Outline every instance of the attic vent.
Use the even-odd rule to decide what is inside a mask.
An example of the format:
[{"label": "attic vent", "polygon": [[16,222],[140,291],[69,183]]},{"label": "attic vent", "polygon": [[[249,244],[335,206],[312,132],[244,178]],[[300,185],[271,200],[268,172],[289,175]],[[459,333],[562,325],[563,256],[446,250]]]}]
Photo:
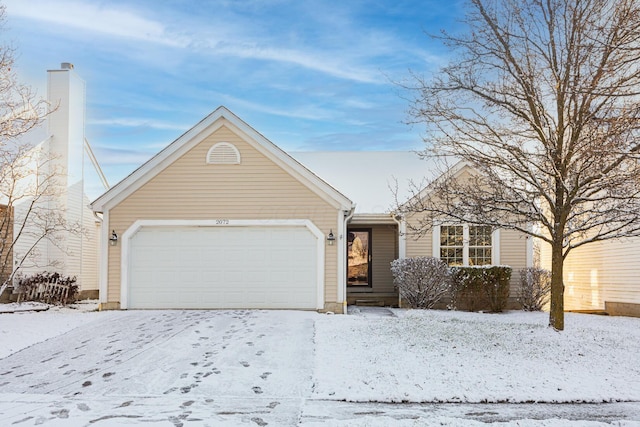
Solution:
[{"label": "attic vent", "polygon": [[225,142],[221,142],[216,144],[210,148],[207,154],[206,161],[207,164],[240,164],[240,154],[236,147],[233,144]]}]

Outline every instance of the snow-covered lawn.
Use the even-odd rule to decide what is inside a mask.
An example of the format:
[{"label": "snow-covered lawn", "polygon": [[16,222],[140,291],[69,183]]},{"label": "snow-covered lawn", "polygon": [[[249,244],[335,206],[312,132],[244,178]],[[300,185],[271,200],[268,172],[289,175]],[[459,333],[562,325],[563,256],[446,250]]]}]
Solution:
[{"label": "snow-covered lawn", "polygon": [[[616,425],[640,425],[640,376],[640,319],[567,314],[566,331],[559,333],[547,328],[547,314],[513,312],[499,315],[457,312],[393,310],[393,316],[382,316],[366,311],[348,316],[289,311],[150,311],[86,312],[83,308],[0,314],[0,419],[7,425],[110,425],[133,424],[178,426],[257,425],[444,425],[449,426],[484,425],[480,420],[500,421],[499,425],[546,426],[606,425],[601,420],[620,419]],[[373,402],[586,402],[633,401],[625,406],[608,405],[607,416],[599,409],[595,423],[580,423],[580,413],[566,420],[510,421],[526,419],[527,405],[502,408],[497,415],[480,404],[431,406],[409,405],[398,407],[369,402],[358,407],[340,400]],[[549,418],[543,410],[530,418]],[[594,410],[585,405],[587,415]]]},{"label": "snow-covered lawn", "polygon": [[65,307],[58,307],[40,303],[32,302],[4,304],[0,304],[0,359],[8,356],[32,345],[63,334],[92,320],[105,319],[109,314],[93,312],[97,307],[97,301],[85,301]]},{"label": "snow-covered lawn", "polygon": [[336,316],[323,318],[316,323],[317,361],[315,395],[329,398],[357,401],[428,402],[583,402],[640,401],[640,319],[566,313],[566,331],[557,332],[548,327],[548,313],[511,312],[503,314],[409,310],[394,310],[397,317]]}]

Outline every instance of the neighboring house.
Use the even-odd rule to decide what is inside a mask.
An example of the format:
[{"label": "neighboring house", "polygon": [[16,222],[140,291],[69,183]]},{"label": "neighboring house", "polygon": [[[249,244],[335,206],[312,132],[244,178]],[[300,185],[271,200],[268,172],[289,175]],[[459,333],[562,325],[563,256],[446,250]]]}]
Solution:
[{"label": "neighboring house", "polygon": [[[622,315],[640,317],[640,285],[639,280],[640,252],[639,248],[640,238],[629,238],[625,239],[596,242],[573,250],[566,259],[564,266],[565,300],[565,310],[569,311],[604,312],[611,315]],[[550,249],[548,245],[540,245],[540,255],[543,267],[550,269]]]},{"label": "neighboring house", "polygon": [[[40,241],[20,269],[18,275],[25,276],[46,271],[76,277],[82,297],[98,298],[98,247],[100,222],[88,207],[89,201],[85,191],[85,183],[90,172],[98,175],[102,182],[106,183],[85,136],[85,83],[75,72],[71,63],[62,63],[60,69],[48,71],[47,100],[51,109],[43,125],[26,135],[22,142],[35,146],[31,152],[36,153],[33,158],[47,159],[48,174],[55,170],[57,190],[55,196],[46,198],[38,207],[48,209],[53,215],[61,215],[68,227],[81,232],[55,232],[55,238]],[[25,212],[29,205],[30,198],[14,204],[14,236],[16,243],[13,249],[14,265],[29,251],[40,234],[33,225],[35,220],[24,222]],[[21,184],[25,186],[41,178],[39,166],[34,166],[33,171]],[[25,222],[26,230],[20,234],[19,229]]]},{"label": "neighboring house", "polygon": [[[284,308],[344,312],[348,303],[398,304],[398,296],[393,286],[390,264],[395,258],[410,256],[436,256],[454,264],[508,264],[515,268],[513,284],[517,283],[519,269],[531,262],[529,239],[517,233],[450,223],[435,224],[432,233],[419,237],[407,233],[407,222],[415,221],[415,217],[403,218],[392,214],[394,175],[401,189],[410,177],[417,181],[434,173],[414,153],[380,152],[286,153],[224,107],[220,107],[143,165],[92,203],[91,208],[103,218],[100,264],[100,300],[102,309],[157,308]],[[479,233],[491,236],[484,239],[469,239]],[[464,166],[455,173],[469,173]],[[482,240],[482,247],[469,245]]]}]

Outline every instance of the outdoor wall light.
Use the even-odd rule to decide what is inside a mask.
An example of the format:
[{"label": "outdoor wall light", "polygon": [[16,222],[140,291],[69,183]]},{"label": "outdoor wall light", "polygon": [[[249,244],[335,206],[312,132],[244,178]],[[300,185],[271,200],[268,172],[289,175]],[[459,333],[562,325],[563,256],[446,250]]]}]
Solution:
[{"label": "outdoor wall light", "polygon": [[327,237],[327,241],[329,246],[333,246],[336,239],[331,228],[330,232]]},{"label": "outdoor wall light", "polygon": [[109,242],[111,246],[115,246],[117,244],[118,240],[118,236],[114,229],[112,231],[111,235],[109,238]]}]

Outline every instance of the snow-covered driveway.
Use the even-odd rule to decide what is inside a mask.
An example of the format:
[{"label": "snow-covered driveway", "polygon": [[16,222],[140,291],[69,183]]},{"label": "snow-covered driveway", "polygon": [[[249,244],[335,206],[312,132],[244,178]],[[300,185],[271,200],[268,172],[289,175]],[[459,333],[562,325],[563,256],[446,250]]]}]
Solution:
[{"label": "snow-covered driveway", "polygon": [[[142,414],[156,421],[169,419],[161,413],[183,414],[185,419],[191,415],[189,408],[195,402],[212,404],[207,419],[214,419],[219,398],[241,402],[244,398],[263,399],[262,411],[249,411],[247,417],[260,425],[260,414],[267,415],[281,405],[309,396],[312,389],[314,318],[319,314],[306,312],[279,312],[265,323],[264,311],[132,311],[94,321],[60,336],[35,345],[4,359],[0,374],[0,418],[14,422],[24,420],[27,426],[53,420],[68,426],[69,416],[78,421],[78,416],[87,422],[105,421],[105,425],[113,425],[116,418],[132,416],[130,410],[124,411],[118,409],[143,405]],[[48,410],[27,416],[35,401]],[[237,411],[243,404],[230,405]],[[181,425],[177,417],[174,425]],[[218,419],[224,421],[224,412]]]}]

